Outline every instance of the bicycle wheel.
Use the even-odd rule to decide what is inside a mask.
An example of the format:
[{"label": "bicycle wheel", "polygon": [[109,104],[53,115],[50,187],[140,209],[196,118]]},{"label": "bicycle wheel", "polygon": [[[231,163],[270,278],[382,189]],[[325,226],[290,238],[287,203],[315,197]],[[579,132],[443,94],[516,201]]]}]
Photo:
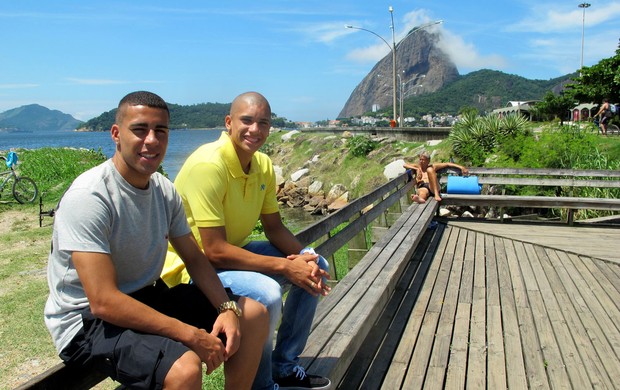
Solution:
[{"label": "bicycle wheel", "polygon": [[14,182],[12,190],[14,198],[21,204],[33,202],[36,198],[38,194],[38,190],[36,185],[34,181],[27,177],[17,177]]},{"label": "bicycle wheel", "polygon": [[616,135],[620,135],[620,129],[617,125],[613,124],[609,124],[611,125],[608,125],[607,132],[608,135],[614,134]]}]

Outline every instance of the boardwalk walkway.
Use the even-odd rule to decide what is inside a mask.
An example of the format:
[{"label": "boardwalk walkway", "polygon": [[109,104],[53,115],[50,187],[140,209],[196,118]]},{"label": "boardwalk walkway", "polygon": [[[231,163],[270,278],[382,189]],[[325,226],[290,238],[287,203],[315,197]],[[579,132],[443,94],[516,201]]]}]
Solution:
[{"label": "boardwalk walkway", "polygon": [[439,223],[436,230],[429,230],[411,261],[411,271],[406,271],[395,294],[354,360],[339,388],[398,389],[453,389],[472,388],[489,389],[566,388],[571,389],[620,388],[620,245],[620,229],[494,224],[474,222]]}]

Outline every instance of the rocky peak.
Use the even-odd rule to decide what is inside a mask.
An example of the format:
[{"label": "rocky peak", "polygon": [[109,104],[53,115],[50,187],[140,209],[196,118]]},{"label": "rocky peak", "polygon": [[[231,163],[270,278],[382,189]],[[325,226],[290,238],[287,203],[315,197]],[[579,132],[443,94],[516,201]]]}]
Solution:
[{"label": "rocky peak", "polygon": [[[396,51],[396,68],[402,82],[406,84],[402,94],[405,98],[413,95],[434,92],[459,77],[458,71],[455,64],[449,58],[438,46],[439,34],[421,30],[410,35],[397,44]],[[340,118],[359,116],[371,111],[375,103],[381,109],[392,106],[392,54],[390,51],[370,72],[354,90],[339,115]]]}]

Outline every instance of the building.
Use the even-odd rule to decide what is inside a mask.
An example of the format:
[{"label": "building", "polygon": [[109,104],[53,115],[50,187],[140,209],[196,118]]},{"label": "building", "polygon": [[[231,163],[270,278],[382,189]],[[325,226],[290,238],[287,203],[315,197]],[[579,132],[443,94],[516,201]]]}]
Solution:
[{"label": "building", "polygon": [[526,117],[531,120],[531,113],[530,113],[534,106],[539,101],[535,100],[530,101],[509,101],[506,106],[498,109],[493,110],[493,114],[497,114],[501,117],[511,114],[520,114]]}]

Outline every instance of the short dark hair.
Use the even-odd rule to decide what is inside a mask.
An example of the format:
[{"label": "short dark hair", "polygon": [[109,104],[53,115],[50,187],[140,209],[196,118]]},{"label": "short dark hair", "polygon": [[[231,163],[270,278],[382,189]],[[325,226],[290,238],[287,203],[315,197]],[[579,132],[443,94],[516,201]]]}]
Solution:
[{"label": "short dark hair", "polygon": [[115,119],[118,124],[122,121],[122,113],[121,107],[125,105],[131,106],[142,105],[153,108],[163,109],[170,115],[168,107],[166,103],[161,97],[154,93],[146,91],[136,91],[128,94],[122,98],[118,105]]}]

